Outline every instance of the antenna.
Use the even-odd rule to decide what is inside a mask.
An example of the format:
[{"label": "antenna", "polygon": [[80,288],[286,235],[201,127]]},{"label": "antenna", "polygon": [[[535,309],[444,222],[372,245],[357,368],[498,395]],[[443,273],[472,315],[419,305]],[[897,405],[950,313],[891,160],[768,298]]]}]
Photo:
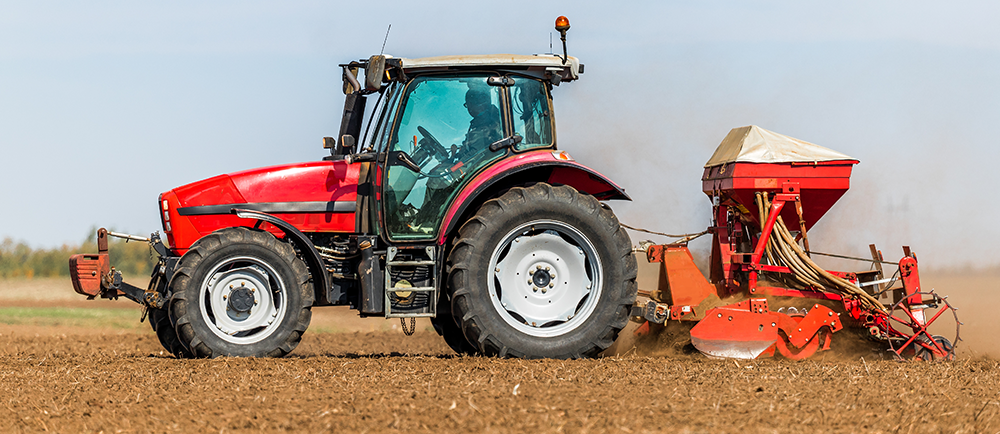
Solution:
[{"label": "antenna", "polygon": [[391,22],[388,26],[384,41],[383,42],[382,48],[380,52],[380,55],[384,54],[384,50],[390,30],[391,30]]},{"label": "antenna", "polygon": [[553,45],[552,38],[552,33],[551,31],[549,35],[550,37],[550,47],[549,54],[552,54],[553,52],[552,43]]}]

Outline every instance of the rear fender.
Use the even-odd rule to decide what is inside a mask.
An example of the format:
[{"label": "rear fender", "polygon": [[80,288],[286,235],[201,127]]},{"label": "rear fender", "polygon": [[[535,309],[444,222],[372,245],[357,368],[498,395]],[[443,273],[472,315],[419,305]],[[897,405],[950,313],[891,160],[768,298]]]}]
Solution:
[{"label": "rear fender", "polygon": [[472,215],[482,203],[504,190],[516,186],[544,182],[556,185],[567,185],[573,187],[582,193],[591,195],[600,200],[631,200],[624,189],[600,173],[573,160],[566,152],[545,150],[524,153],[498,163],[479,174],[461,190],[445,215],[439,234],[438,244],[443,245],[460,224]]}]

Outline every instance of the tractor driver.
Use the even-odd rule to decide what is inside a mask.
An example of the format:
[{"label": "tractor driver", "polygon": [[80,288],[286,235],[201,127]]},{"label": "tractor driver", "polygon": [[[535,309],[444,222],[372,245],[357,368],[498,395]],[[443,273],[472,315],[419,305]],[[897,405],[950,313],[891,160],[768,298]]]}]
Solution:
[{"label": "tractor driver", "polygon": [[465,106],[472,117],[466,137],[463,143],[463,154],[478,153],[502,138],[501,126],[499,109],[491,103],[488,89],[478,86],[473,86],[465,95]]},{"label": "tractor driver", "polygon": [[455,164],[450,169],[448,175],[433,177],[427,181],[424,202],[419,209],[410,225],[413,229],[428,224],[433,224],[454,188],[469,171],[474,170],[484,158],[488,158],[488,147],[502,138],[502,127],[499,109],[492,103],[489,88],[482,84],[476,85],[470,83],[470,89],[466,92],[464,104],[471,118],[468,131],[461,145],[452,145],[452,160]]}]

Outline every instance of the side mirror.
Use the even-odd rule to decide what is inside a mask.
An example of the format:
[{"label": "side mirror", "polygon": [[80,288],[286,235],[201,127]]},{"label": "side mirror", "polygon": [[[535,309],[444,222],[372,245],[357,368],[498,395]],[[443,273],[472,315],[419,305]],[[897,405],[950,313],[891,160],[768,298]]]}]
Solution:
[{"label": "side mirror", "polygon": [[335,146],[335,140],[331,137],[323,137],[323,148],[326,149],[333,149]]},{"label": "side mirror", "polygon": [[384,55],[376,55],[369,58],[368,63],[365,69],[365,82],[366,90],[373,91],[378,91],[381,87],[383,77],[385,73],[385,65],[386,59]]}]

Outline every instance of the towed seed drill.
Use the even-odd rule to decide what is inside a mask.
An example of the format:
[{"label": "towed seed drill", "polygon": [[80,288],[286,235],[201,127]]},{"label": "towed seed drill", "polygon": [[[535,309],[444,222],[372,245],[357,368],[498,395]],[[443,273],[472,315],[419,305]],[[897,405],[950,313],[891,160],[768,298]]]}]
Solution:
[{"label": "towed seed drill", "polygon": [[[713,202],[713,224],[705,233],[713,235],[709,281],[697,269],[685,242],[644,247],[648,261],[661,264],[662,283],[657,290],[639,292],[650,300],[633,308],[633,319],[642,323],[640,334],[665,321],[697,322],[691,329],[691,343],[700,351],[711,356],[749,359],[771,356],[777,351],[783,357],[800,360],[831,347],[832,334],[850,326],[869,340],[883,345],[897,357],[914,357],[925,360],[953,359],[959,324],[955,310],[944,297],[920,287],[916,254],[903,246],[904,257],[897,262],[887,262],[874,245],[870,245],[872,270],[855,272],[825,271],[813,261],[809,244],[807,232],[848,189],[852,166],[860,162],[838,152],[754,126],[732,129],[705,166],[701,189]],[[931,334],[929,328],[944,315],[955,322],[954,338]],[[897,269],[887,279],[883,265],[894,265]]]},{"label": "towed seed drill", "polygon": [[[949,304],[934,293],[920,290],[916,257],[909,252],[898,264],[902,288],[891,289],[881,271],[842,273],[823,271],[810,260],[806,230],[845,192],[854,160],[811,144],[784,142],[780,159],[768,157],[775,141],[747,142],[767,132],[756,128],[734,131],[706,167],[704,187],[714,205],[712,270],[709,282],[698,272],[684,243],[647,247],[647,259],[664,265],[666,286],[642,294],[649,299],[637,304],[637,266],[630,239],[606,201],[631,199],[620,186],[557,148],[552,97],[554,87],[580,79],[585,66],[566,53],[567,18],[555,20],[563,43],[563,54],[451,56],[411,59],[380,55],[340,64],[345,100],[339,136],[323,138],[331,154],[318,161],[261,168],[216,176],[166,191],[156,200],[163,232],[144,237],[98,230],[98,254],[74,255],[69,261],[74,290],[91,298],[127,298],[141,305],[162,346],[177,357],[285,356],[298,345],[316,307],[347,305],[364,317],[399,318],[409,335],[417,318],[428,318],[450,347],[459,353],[521,358],[591,358],[611,346],[630,318],[650,325],[671,321],[698,322],[691,332],[693,345],[712,356],[756,357],[775,353],[799,359],[831,346],[831,334],[846,326],[865,328],[872,339],[887,343],[898,356],[952,358],[952,343],[926,331]],[[109,260],[108,236],[147,241],[160,257],[145,288],[127,284]]]}]

